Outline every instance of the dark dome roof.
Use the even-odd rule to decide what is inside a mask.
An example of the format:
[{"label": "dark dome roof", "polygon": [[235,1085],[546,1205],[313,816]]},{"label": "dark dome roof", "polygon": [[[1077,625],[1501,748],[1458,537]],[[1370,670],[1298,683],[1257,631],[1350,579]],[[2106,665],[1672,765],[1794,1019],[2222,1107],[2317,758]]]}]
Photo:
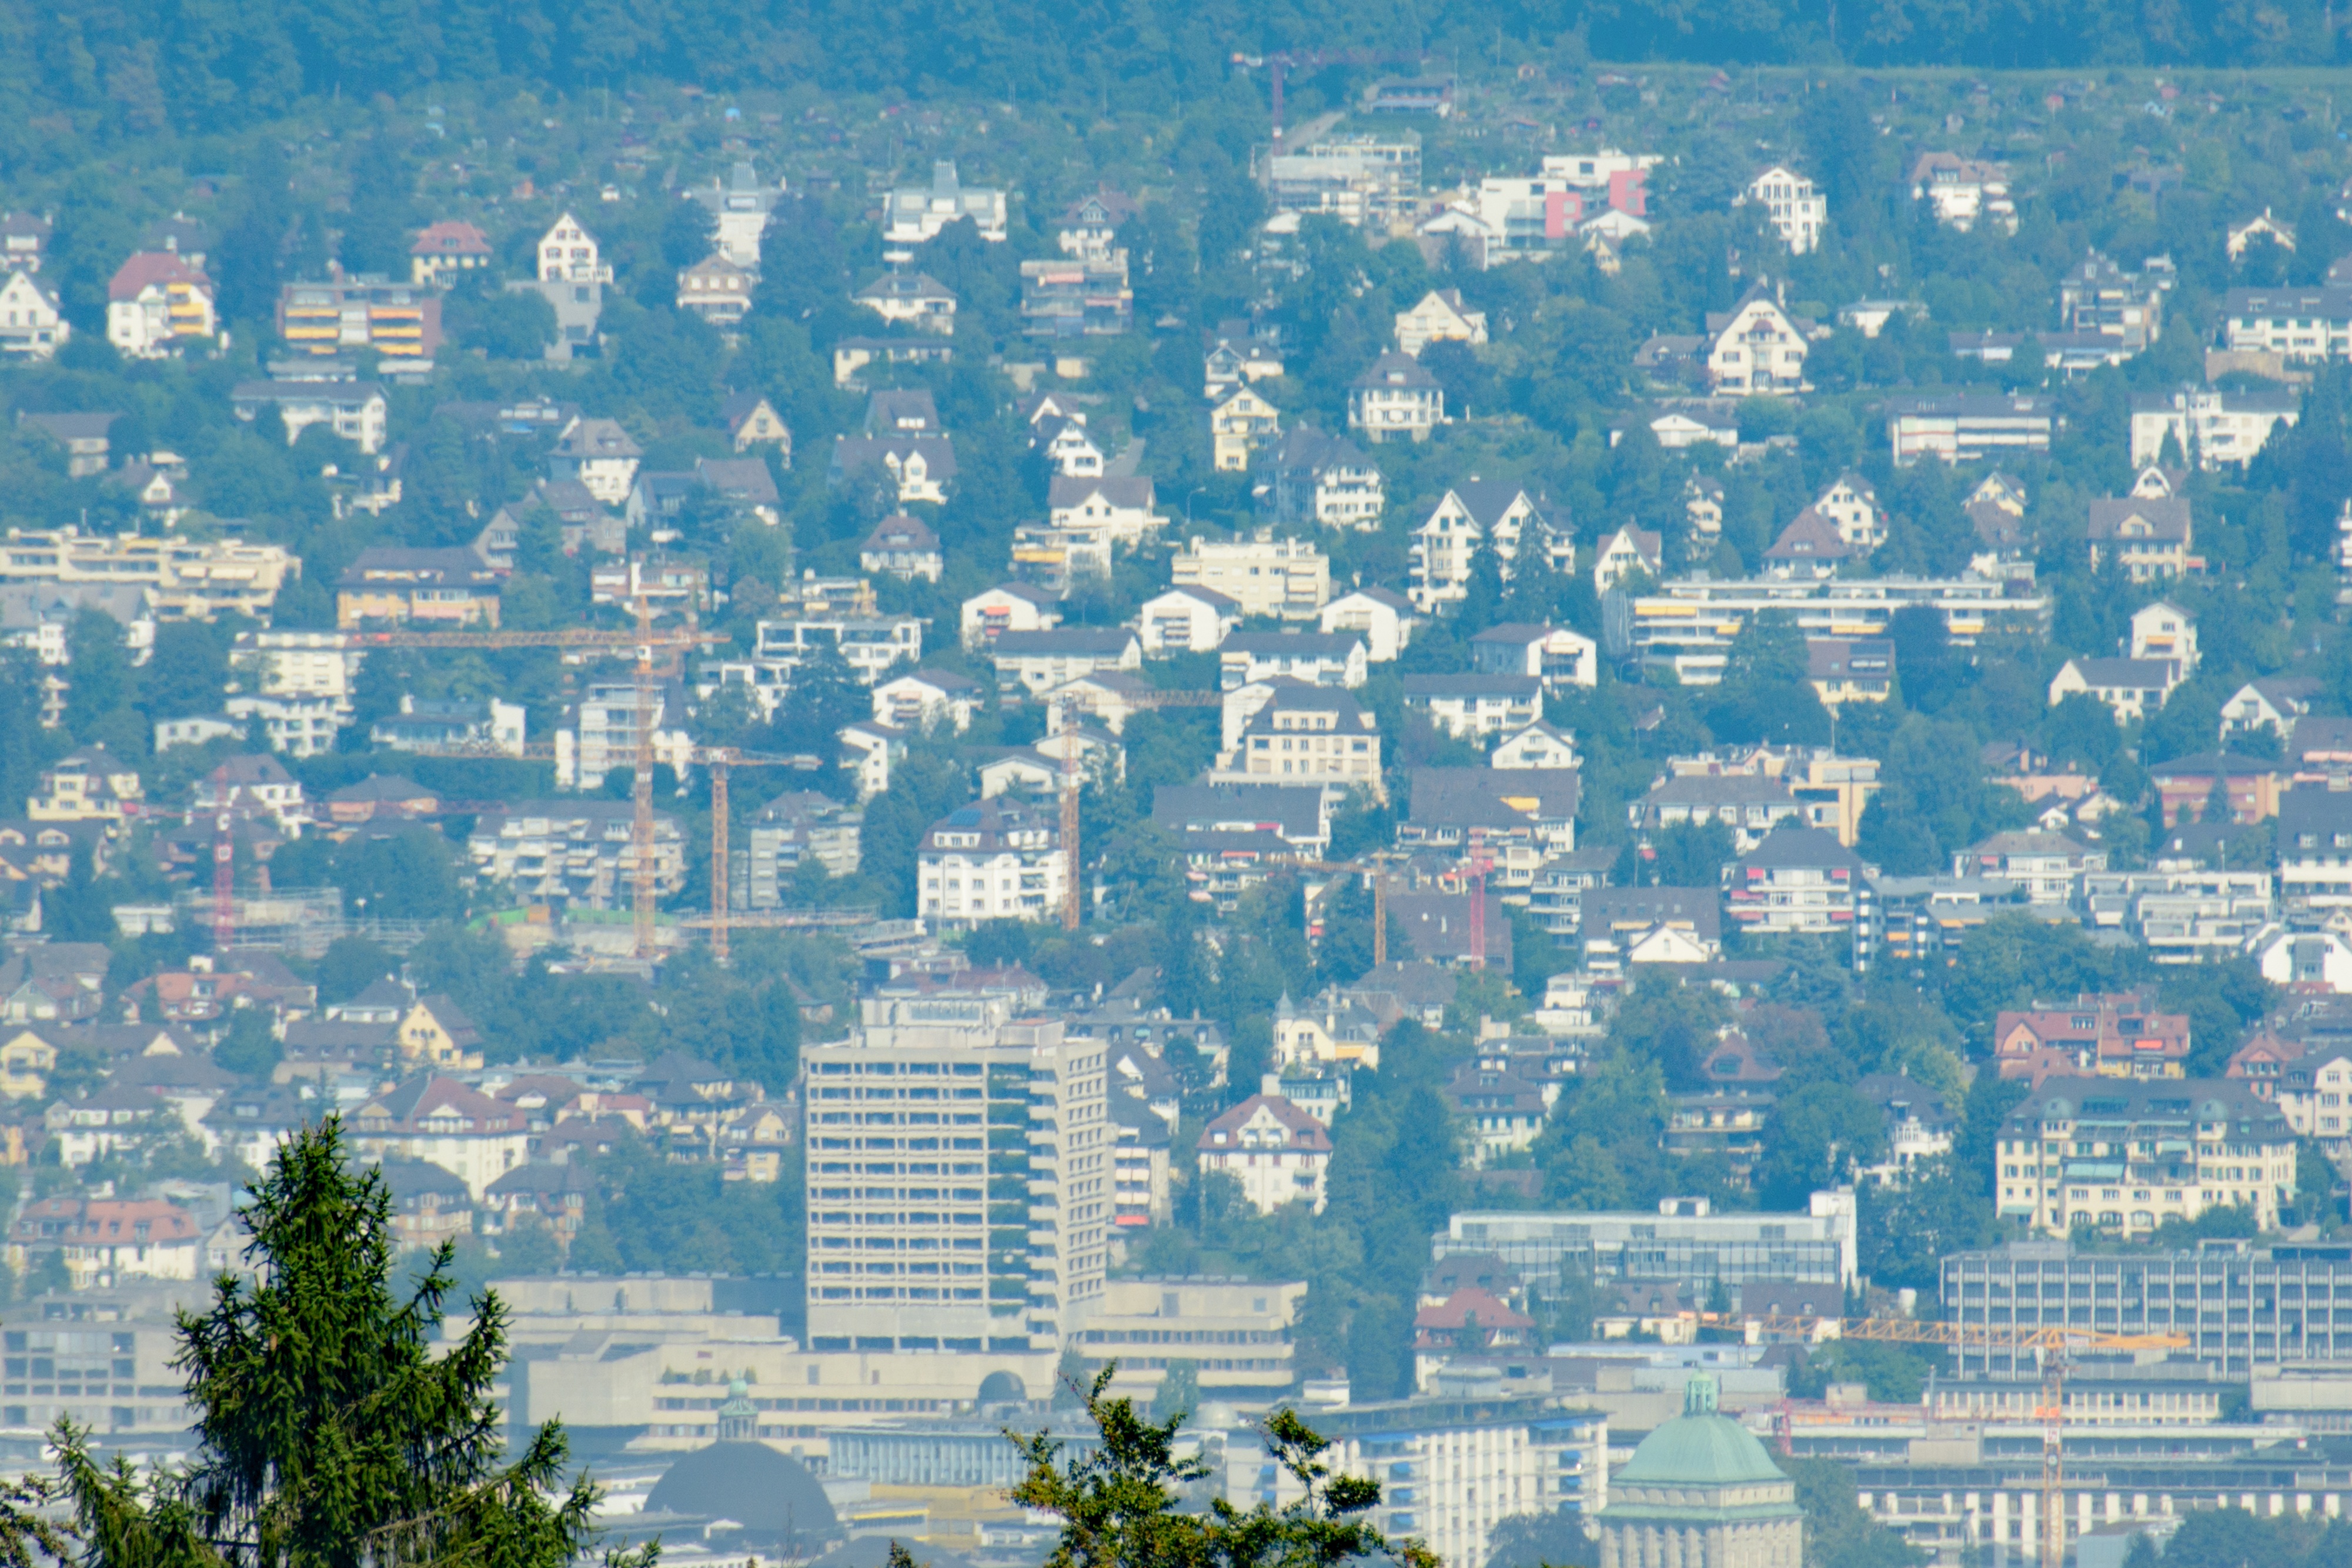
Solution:
[{"label": "dark dome roof", "polygon": [[983,1380],[977,1394],[978,1402],[982,1405],[1025,1401],[1027,1397],[1024,1382],[1016,1374],[1003,1369],[989,1374]]},{"label": "dark dome roof", "polygon": [[[815,1559],[806,1568],[886,1568],[892,1539],[886,1536],[867,1536],[846,1542]],[[961,1555],[916,1542],[903,1542],[918,1568],[972,1568],[969,1560]]]},{"label": "dark dome roof", "polygon": [[802,1462],[757,1441],[725,1441],[683,1455],[662,1477],[646,1498],[646,1512],[735,1521],[748,1536],[812,1538],[828,1534],[837,1528],[837,1520],[821,1484]]}]

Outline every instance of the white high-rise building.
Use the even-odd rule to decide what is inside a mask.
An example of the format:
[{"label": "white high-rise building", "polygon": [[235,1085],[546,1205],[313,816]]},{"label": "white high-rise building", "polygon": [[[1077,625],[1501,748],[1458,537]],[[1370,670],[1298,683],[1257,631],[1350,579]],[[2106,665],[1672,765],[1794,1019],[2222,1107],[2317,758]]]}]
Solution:
[{"label": "white high-rise building", "polygon": [[1060,1019],[1017,1017],[1012,998],[968,993],[866,999],[850,1039],[809,1049],[806,1138],[808,1336],[813,1350],[1053,1353],[1101,1305],[1114,1202],[1112,1156],[1117,1130],[1107,1117],[1103,1042],[1065,1039]]}]

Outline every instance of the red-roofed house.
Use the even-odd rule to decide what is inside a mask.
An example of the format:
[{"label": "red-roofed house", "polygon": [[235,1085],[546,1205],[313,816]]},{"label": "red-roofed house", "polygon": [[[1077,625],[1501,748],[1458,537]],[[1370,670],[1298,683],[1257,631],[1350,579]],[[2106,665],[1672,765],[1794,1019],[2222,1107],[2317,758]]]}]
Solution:
[{"label": "red-roofed house", "polygon": [[1526,1347],[1534,1321],[1486,1291],[1475,1286],[1458,1288],[1441,1303],[1421,1307],[1414,1319],[1416,1386],[1426,1390],[1431,1374],[1450,1358]]},{"label": "red-roofed house", "polygon": [[202,1241],[195,1220],[187,1211],[163,1200],[94,1200],[86,1204],[79,1219],[66,1229],[62,1239],[63,1257],[74,1289],[110,1288],[124,1278],[145,1278],[192,1281],[197,1277]]},{"label": "red-roofed house", "polygon": [[2002,1079],[2028,1079],[2036,1089],[2052,1076],[2095,1076],[2136,1079],[2179,1079],[2184,1077],[2190,1047],[2190,1027],[2188,1016],[2154,1011],[2153,998],[2137,993],[2079,996],[2072,1005],[2041,1004],[2032,1009],[1999,1012],[1994,1031],[1995,1054]]},{"label": "red-roofed house", "polygon": [[143,252],[130,256],[109,284],[108,337],[120,352],[129,357],[161,358],[176,354],[188,340],[213,337],[218,329],[214,282],[179,256],[166,252]]},{"label": "red-roofed house", "polygon": [[363,1159],[421,1159],[457,1175],[478,1203],[495,1179],[527,1162],[529,1137],[526,1113],[517,1106],[478,1092],[452,1078],[417,1076],[362,1103],[352,1117],[357,1154]]},{"label": "red-roofed house", "polygon": [[1236,1177],[1255,1208],[1265,1215],[1293,1201],[1308,1200],[1314,1212],[1320,1213],[1326,1201],[1325,1178],[1333,1146],[1328,1132],[1312,1115],[1284,1097],[1259,1094],[1244,1101],[1208,1124],[1196,1145],[1202,1172],[1222,1172]]},{"label": "red-roofed house", "polygon": [[494,252],[487,235],[478,227],[461,221],[443,220],[424,228],[412,246],[412,280],[415,285],[446,287],[456,283],[467,272],[488,267]]},{"label": "red-roofed house", "polygon": [[[2302,1044],[2286,1040],[2265,1030],[2255,1034],[2231,1055],[2224,1076],[2243,1081],[2253,1094],[2264,1100],[2275,1100],[2288,1067],[2301,1060],[2305,1053]],[[2309,1130],[2298,1127],[2299,1133]]]}]

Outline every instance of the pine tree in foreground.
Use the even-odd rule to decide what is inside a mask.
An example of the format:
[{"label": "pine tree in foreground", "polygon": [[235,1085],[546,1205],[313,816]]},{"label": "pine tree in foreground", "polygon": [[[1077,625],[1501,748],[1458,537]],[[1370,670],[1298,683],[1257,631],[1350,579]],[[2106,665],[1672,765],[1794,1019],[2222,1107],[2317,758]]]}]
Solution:
[{"label": "pine tree in foreground", "polygon": [[1117,1364],[1111,1363],[1080,1394],[1103,1442],[1099,1451],[1061,1461],[1061,1444],[1044,1432],[1027,1436],[1006,1432],[1028,1461],[1026,1475],[1010,1495],[1018,1504],[1060,1517],[1063,1531],[1045,1568],[1334,1568],[1349,1559],[1383,1554],[1406,1568],[1438,1568],[1438,1559],[1418,1539],[1392,1542],[1358,1515],[1380,1502],[1378,1481],[1332,1473],[1321,1457],[1331,1446],[1288,1408],[1276,1409],[1266,1420],[1263,1434],[1276,1462],[1300,1487],[1300,1500],[1278,1509],[1262,1501],[1245,1512],[1214,1498],[1205,1513],[1188,1511],[1180,1504],[1182,1489],[1210,1473],[1204,1459],[1177,1458],[1174,1442],[1183,1416],[1158,1424],[1138,1414],[1129,1399],[1106,1397]]},{"label": "pine tree in foreground", "polygon": [[[123,1460],[102,1466],[88,1449],[89,1432],[61,1423],[56,1439],[83,1568],[565,1568],[590,1544],[598,1490],[584,1475],[559,1494],[568,1447],[558,1422],[539,1427],[519,1457],[507,1463],[490,1385],[505,1362],[507,1312],[491,1293],[475,1300],[471,1329],[447,1355],[435,1356],[430,1343],[442,1320],[453,1249],[446,1243],[405,1299],[395,1289],[396,1249],[390,1194],[379,1173],[351,1168],[339,1122],[331,1117],[283,1146],[244,1217],[257,1282],[223,1276],[208,1312],[180,1315],[177,1368],[185,1374],[197,1444],[190,1468],[142,1480]],[[653,1568],[656,1550],[606,1559],[613,1568]],[[0,1528],[0,1564],[7,1560],[10,1537]]]}]

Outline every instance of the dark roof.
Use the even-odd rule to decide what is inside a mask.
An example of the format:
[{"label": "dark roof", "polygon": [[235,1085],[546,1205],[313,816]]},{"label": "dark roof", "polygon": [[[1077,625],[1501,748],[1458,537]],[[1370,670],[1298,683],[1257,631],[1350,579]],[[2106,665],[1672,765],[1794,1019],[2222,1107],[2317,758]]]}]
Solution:
[{"label": "dark roof", "polygon": [[1320,787],[1246,784],[1160,785],[1153,792],[1152,821],[1161,827],[1176,831],[1235,831],[1271,828],[1291,842],[1320,840],[1324,832],[1323,791]]},{"label": "dark roof", "polygon": [[1529,521],[1544,521],[1540,502],[1528,493],[1525,486],[1511,482],[1472,479],[1451,486],[1451,491],[1482,528],[1490,528],[1523,497],[1527,497],[1534,515]]},{"label": "dark roof", "polygon": [[686,1454],[663,1475],[646,1499],[645,1512],[733,1521],[743,1526],[744,1536],[753,1538],[820,1537],[836,1529],[837,1519],[822,1485],[803,1463],[759,1441],[726,1441]]},{"label": "dark roof", "polygon": [[[1580,776],[1577,769],[1498,769],[1481,768],[1412,768],[1410,775],[1411,803],[1407,820],[1414,825],[1523,828],[1533,821],[1564,821],[1575,817],[1580,794]],[[1514,803],[1532,800],[1532,808]]]},{"label": "dark roof", "polygon": [[1535,699],[1540,696],[1541,680],[1537,676],[1461,673],[1402,676],[1402,693],[1408,702],[1416,697],[1474,696],[1516,696]]},{"label": "dark roof", "polygon": [[378,1167],[395,1205],[429,1196],[470,1200],[470,1193],[463,1178],[441,1166],[422,1160],[384,1160]]},{"label": "dark roof", "polygon": [[2352,790],[2333,790],[2323,785],[2307,785],[2290,789],[2281,798],[2278,817],[2279,843],[2283,851],[2289,848],[2294,835],[2305,831],[2330,833],[2352,831]]},{"label": "dark roof", "polygon": [[2276,761],[2222,753],[2197,753],[2154,765],[2147,768],[2150,777],[2158,779],[2200,777],[2277,774],[2284,771],[2284,765]]},{"label": "dark roof", "polygon": [[1649,926],[1664,924],[1687,924],[1704,938],[1716,939],[1720,934],[1720,889],[1712,887],[1587,888],[1580,899],[1581,927],[1587,936],[1617,925]]},{"label": "dark roof", "polygon": [[1032,631],[1007,631],[999,634],[994,643],[994,657],[1000,661],[1025,656],[1064,656],[1081,654],[1118,657],[1129,644],[1138,642],[1136,632],[1128,628],[1063,627]]},{"label": "dark roof", "polygon": [[1049,482],[1048,507],[1058,508],[1076,507],[1098,493],[1117,507],[1148,509],[1156,502],[1153,480],[1146,476],[1107,476],[1097,477],[1056,476]]},{"label": "dark roof", "polygon": [[2136,515],[2150,526],[2152,540],[2162,542],[2183,541],[2189,537],[2191,526],[2189,503],[2184,497],[2137,497],[2098,498],[2089,502],[2087,537],[2094,541],[2116,538],[2124,523]]},{"label": "dark roof", "polygon": [[1840,843],[1835,835],[1821,829],[1784,825],[1770,833],[1750,852],[1733,862],[1741,868],[1768,869],[1844,869],[1856,872],[1868,870],[1858,856]]},{"label": "dark roof", "polygon": [[1359,633],[1292,631],[1237,632],[1227,636],[1217,647],[1218,653],[1263,654],[1291,658],[1309,656],[1332,657],[1344,661],[1351,646],[1360,644],[1362,639]]}]

